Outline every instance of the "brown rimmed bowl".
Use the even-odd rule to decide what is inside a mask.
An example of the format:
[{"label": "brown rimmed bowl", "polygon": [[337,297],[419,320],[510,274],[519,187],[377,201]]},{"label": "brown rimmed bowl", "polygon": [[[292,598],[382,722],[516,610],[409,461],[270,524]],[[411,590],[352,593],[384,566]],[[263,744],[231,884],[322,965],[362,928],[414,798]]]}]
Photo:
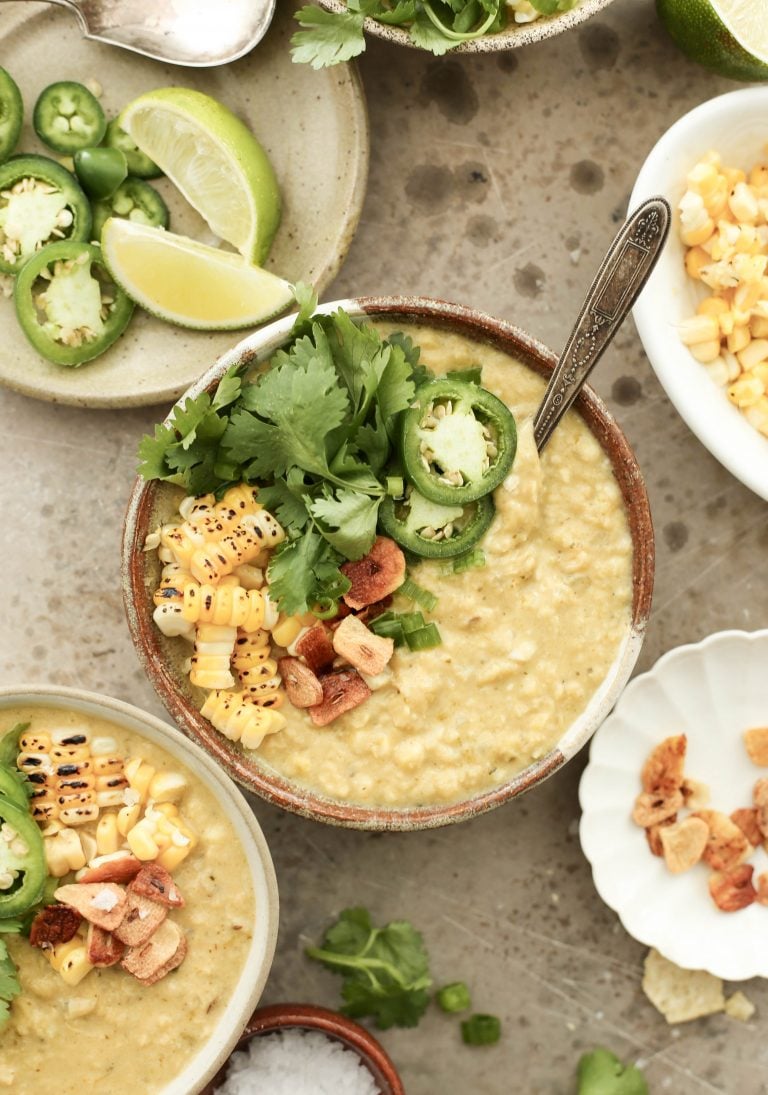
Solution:
[{"label": "brown rimmed bowl", "polygon": [[[387,1053],[374,1036],[360,1025],[339,1013],[313,1005],[281,1004],[259,1008],[250,1019],[234,1051],[245,1049],[253,1037],[267,1036],[283,1030],[298,1029],[321,1032],[330,1038],[339,1041],[348,1049],[356,1053],[363,1064],[371,1073],[380,1090],[380,1095],[405,1095],[405,1090],[394,1065]],[[200,1095],[213,1095],[226,1078],[227,1062],[206,1088],[202,1091]]]},{"label": "brown rimmed bowl", "polygon": [[[547,39],[577,26],[609,5],[613,0],[582,0],[576,8],[549,16],[542,16],[534,22],[517,24],[512,22],[501,32],[483,35],[475,39],[460,44],[450,53],[489,53],[507,51]],[[406,30],[396,26],[386,25],[367,17],[364,22],[365,33],[397,45],[418,49]],[[317,0],[321,7],[330,12],[344,14],[348,9],[344,0]]]},{"label": "brown rimmed bowl", "polygon": [[[631,620],[614,662],[583,713],[572,724],[550,752],[501,785],[456,803],[401,808],[358,805],[334,800],[293,783],[257,763],[212,727],[199,711],[199,700],[180,667],[184,657],[176,649],[177,640],[165,638],[154,624],[152,595],[159,582],[160,565],[155,554],[142,550],[147,534],[172,515],[179,489],[157,481],[135,483],[126,514],[122,554],[122,586],[130,631],[141,661],[156,691],[180,727],[212,755],[235,780],[276,806],[325,823],[369,830],[409,830],[431,828],[470,819],[523,793],[554,773],[587,742],[614,704],[630,676],[640,652],[651,605],[655,551],[649,503],[640,470],[628,442],[600,398],[586,385],[574,406],[607,454],[625,506],[633,545],[633,594]],[[424,325],[459,334],[507,353],[546,378],[556,363],[556,354],[517,327],[469,308],[437,300],[406,297],[367,297],[324,304],[322,312],[342,307],[354,317]],[[181,401],[214,387],[233,364],[251,368],[268,359],[288,339],[294,317],[285,317],[242,341],[206,372]]]}]

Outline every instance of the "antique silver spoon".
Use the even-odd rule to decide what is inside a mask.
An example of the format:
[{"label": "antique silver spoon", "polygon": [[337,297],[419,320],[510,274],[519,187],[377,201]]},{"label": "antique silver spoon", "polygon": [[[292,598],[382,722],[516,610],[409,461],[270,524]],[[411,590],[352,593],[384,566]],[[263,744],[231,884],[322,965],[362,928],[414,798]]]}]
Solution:
[{"label": "antique silver spoon", "polygon": [[671,210],[665,198],[655,197],[645,201],[630,215],[611,245],[588,292],[578,318],[551,377],[541,404],[534,418],[534,436],[539,452],[543,449],[561,418],[571,406],[595,365],[613,338],[649,277],[664,246],[671,222]]},{"label": "antique silver spoon", "polygon": [[[46,0],[75,12],[86,37],[124,48],[158,60],[191,67],[203,67],[225,64],[240,57],[252,49],[266,33],[274,14],[275,0],[169,0]],[[4,3],[20,0],[0,0]]]}]

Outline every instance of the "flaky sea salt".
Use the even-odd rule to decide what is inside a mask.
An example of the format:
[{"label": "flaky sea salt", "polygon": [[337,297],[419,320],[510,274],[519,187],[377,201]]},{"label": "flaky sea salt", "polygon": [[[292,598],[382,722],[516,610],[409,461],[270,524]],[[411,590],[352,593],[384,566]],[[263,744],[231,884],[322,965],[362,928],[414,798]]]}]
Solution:
[{"label": "flaky sea salt", "polygon": [[293,1029],[251,1038],[247,1050],[239,1051],[232,1055],[225,1083],[217,1089],[216,1095],[380,1095],[380,1090],[369,1071],[355,1053],[321,1032]]}]

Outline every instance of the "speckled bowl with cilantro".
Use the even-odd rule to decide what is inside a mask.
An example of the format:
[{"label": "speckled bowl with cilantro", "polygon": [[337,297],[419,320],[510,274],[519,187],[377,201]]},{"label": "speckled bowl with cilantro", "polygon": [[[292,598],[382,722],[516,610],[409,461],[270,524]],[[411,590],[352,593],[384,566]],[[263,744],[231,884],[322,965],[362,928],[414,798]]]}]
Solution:
[{"label": "speckled bowl with cilantro", "polygon": [[438,0],[318,0],[295,13],[302,28],[293,37],[293,60],[321,68],[354,58],[365,50],[365,35],[369,34],[395,44],[443,55],[448,52],[485,53],[511,50],[549,38],[577,26],[606,7],[613,0],[467,0],[463,3],[449,3]]}]

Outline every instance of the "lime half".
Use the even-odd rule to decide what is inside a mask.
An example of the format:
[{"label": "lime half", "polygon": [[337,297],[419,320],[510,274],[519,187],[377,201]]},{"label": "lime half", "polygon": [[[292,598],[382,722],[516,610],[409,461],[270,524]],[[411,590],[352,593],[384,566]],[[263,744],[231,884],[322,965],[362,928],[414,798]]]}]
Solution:
[{"label": "lime half", "polygon": [[265,152],[252,133],[231,111],[216,100],[199,92],[183,88],[165,88],[146,93],[129,104],[119,117],[119,124],[130,136],[138,147],[158,165],[206,221],[215,234],[235,247],[250,262],[264,262],[280,220],[280,197],[274,172]]},{"label": "lime half", "polygon": [[133,301],[158,318],[177,325],[204,330],[233,329],[256,326],[283,312],[294,299],[290,284],[271,273],[249,263],[240,255],[207,246],[189,238],[120,218],[110,218],[105,222],[101,239],[103,258],[114,280]]},{"label": "lime half", "polygon": [[768,0],[657,0],[657,7],[661,20],[674,41],[689,57],[722,75],[736,80],[755,81],[768,80]]}]

